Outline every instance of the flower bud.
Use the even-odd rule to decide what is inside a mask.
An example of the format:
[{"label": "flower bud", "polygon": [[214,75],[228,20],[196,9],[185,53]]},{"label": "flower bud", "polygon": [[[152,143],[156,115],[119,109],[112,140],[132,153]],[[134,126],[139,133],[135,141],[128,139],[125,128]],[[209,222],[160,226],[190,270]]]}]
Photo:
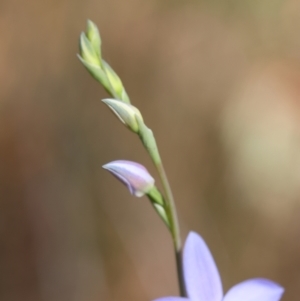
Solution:
[{"label": "flower bud", "polygon": [[151,190],[154,185],[154,180],[145,167],[135,162],[122,160],[117,160],[104,165],[103,164],[103,168],[109,171],[117,178],[126,185],[132,195],[135,195],[136,197],[140,197],[146,194],[150,190]]},{"label": "flower bud", "polygon": [[124,124],[131,130],[136,133],[140,132],[139,131],[139,123],[143,123],[143,119],[141,114],[139,110],[135,107],[130,104],[114,99],[103,99],[102,101],[110,108],[121,121]]},{"label": "flower bud", "polygon": [[92,44],[84,33],[82,32],[80,36],[80,55],[83,60],[90,64],[96,65],[100,65],[100,58],[97,54]]},{"label": "flower bud", "polygon": [[89,72],[97,81],[101,83],[106,90],[110,93],[110,84],[107,77],[105,72],[103,71],[99,65],[97,65],[89,63],[83,59],[79,54],[78,57],[79,59]]},{"label": "flower bud", "polygon": [[[111,85],[113,90],[115,91],[118,96],[118,99],[122,99],[123,101],[122,95],[125,90],[122,83],[121,79],[119,77],[106,61],[103,61],[103,69],[105,72]],[[126,102],[130,102],[128,101],[124,100]]]},{"label": "flower bud", "polygon": [[88,20],[87,23],[86,35],[92,46],[97,55],[100,59],[101,62],[101,39],[98,28],[97,27],[91,20]]},{"label": "flower bud", "polygon": [[115,98],[123,101],[126,103],[130,103],[129,97],[124,87],[120,78],[115,72],[109,65],[109,64],[102,59],[101,50],[101,39],[99,31],[96,25],[92,21],[88,20],[87,23],[86,33],[82,32],[80,36],[79,47],[80,45],[80,53],[78,56],[80,60],[93,77],[99,82],[103,85],[106,90],[111,96]]}]

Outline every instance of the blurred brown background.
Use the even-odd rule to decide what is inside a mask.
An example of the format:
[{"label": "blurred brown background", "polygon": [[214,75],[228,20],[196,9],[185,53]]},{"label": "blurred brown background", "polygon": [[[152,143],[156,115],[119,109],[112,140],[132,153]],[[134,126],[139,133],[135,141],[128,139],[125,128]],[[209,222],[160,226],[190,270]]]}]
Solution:
[{"label": "blurred brown background", "polygon": [[100,167],[114,159],[128,159],[143,163],[156,176],[150,161],[135,135],[126,130],[99,100],[107,96],[102,87],[93,80],[77,59],[78,37],[88,17],[98,24],[102,35],[104,56],[121,77],[133,102],[142,112],[147,123],[155,132],[176,199],[184,238],[191,229],[201,233],[211,248],[221,273],[225,290],[236,283],[251,277],[267,277],[279,282],[287,288],[283,301],[298,300],[300,291],[300,19],[300,2],[296,0],[194,0],[96,0],[76,1],[0,0],[0,97],[0,299],[4,301],[49,301],[150,300],[160,296],[178,294],[171,241],[166,230],[146,199],[134,199],[123,186]]}]

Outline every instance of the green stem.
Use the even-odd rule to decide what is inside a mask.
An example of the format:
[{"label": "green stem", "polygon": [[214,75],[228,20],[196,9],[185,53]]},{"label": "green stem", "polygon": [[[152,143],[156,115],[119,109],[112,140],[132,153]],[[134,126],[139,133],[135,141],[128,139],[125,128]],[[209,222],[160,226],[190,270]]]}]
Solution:
[{"label": "green stem", "polygon": [[157,146],[156,140],[151,129],[148,128],[144,123],[142,119],[136,118],[139,126],[139,136],[142,142],[150,156],[157,170],[161,180],[164,192],[165,200],[165,209],[169,222],[169,229],[170,229],[174,245],[176,260],[180,293],[181,296],[185,296],[185,292],[184,285],[182,269],[181,250],[181,242],[180,235],[179,226],[176,208],[173,196],[166,173],[165,172],[161,159]]},{"label": "green stem", "polygon": [[155,164],[159,174],[164,190],[165,194],[166,206],[166,210],[168,215],[170,219],[170,225],[175,248],[176,252],[181,250],[181,243],[179,227],[178,219],[174,200],[173,196],[167,177],[162,163],[160,162]]},{"label": "green stem", "polygon": [[183,298],[186,296],[185,289],[183,273],[182,260],[181,252],[182,250],[180,234],[179,225],[176,208],[174,198],[170,187],[169,182],[162,163],[159,159],[160,163],[154,162],[159,174],[164,190],[165,194],[166,208],[166,212],[169,218],[170,222],[170,228],[173,240],[175,252],[177,271],[179,286],[180,294]]}]

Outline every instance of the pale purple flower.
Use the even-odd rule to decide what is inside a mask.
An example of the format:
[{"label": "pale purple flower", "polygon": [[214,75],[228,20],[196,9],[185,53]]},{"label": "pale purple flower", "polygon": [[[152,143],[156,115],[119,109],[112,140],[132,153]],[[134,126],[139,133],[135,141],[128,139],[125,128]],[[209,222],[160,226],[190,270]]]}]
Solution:
[{"label": "pale purple flower", "polygon": [[279,301],[282,296],[284,289],[276,283],[266,279],[260,278],[249,279],[234,286],[224,295],[221,281],[219,273],[211,253],[203,239],[196,232],[191,232],[189,235],[185,244],[183,255],[183,267],[185,284],[188,298],[178,297],[166,297],[157,299],[154,301]]},{"label": "pale purple flower", "polygon": [[138,197],[140,197],[147,193],[154,185],[154,180],[145,167],[135,162],[123,160],[116,160],[118,161],[113,161],[107,164],[103,165],[103,168],[109,171],[123,183],[126,185],[130,192],[132,194]]}]

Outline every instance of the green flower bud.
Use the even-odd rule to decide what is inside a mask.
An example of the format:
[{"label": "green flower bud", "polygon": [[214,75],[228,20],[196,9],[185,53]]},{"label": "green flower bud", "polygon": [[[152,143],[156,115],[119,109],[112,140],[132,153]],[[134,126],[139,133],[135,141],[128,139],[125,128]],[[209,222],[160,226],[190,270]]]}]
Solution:
[{"label": "green flower bud", "polygon": [[95,52],[101,63],[101,39],[98,28],[97,27],[91,20],[88,20],[87,23],[86,36],[90,42]]},{"label": "green flower bud", "polygon": [[114,98],[118,99],[127,103],[130,103],[130,100],[127,94],[120,78],[109,65],[108,63],[102,60],[101,51],[101,39],[98,28],[92,21],[88,20],[87,23],[86,33],[81,33],[79,42],[80,46],[80,53],[78,56],[80,60],[94,78],[103,85],[107,92]]},{"label": "green flower bud", "polygon": [[143,124],[143,119],[141,114],[139,110],[135,107],[130,104],[128,104],[119,100],[113,99],[103,99],[102,101],[110,108],[121,121],[124,124],[131,130],[136,133],[140,132],[139,131],[139,124]]},{"label": "green flower bud", "polygon": [[103,85],[106,90],[110,93],[110,83],[105,72],[103,71],[99,65],[97,65],[90,63],[85,60],[79,55],[78,56],[79,59],[89,72],[95,79]]},{"label": "green flower bud", "polygon": [[109,81],[112,88],[117,95],[119,99],[127,103],[131,103],[120,78],[110,66],[108,63],[103,60],[103,69],[104,69]]},{"label": "green flower bud", "polygon": [[96,65],[100,65],[100,59],[93,47],[93,46],[86,36],[85,33],[82,32],[80,36],[80,54],[83,60],[87,62],[88,63]]}]

